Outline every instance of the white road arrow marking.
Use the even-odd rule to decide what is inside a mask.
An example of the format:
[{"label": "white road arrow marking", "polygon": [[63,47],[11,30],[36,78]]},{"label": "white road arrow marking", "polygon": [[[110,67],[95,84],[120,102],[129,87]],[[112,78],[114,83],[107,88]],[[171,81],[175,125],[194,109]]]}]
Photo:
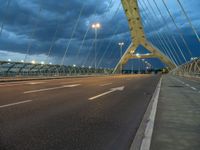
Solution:
[{"label": "white road arrow marking", "polygon": [[108,91],[93,97],[92,97],[87,100],[93,100],[103,96],[109,94],[113,92],[119,91],[123,91],[124,90],[124,86],[120,86],[122,87],[113,88]]},{"label": "white road arrow marking", "polygon": [[73,85],[64,85],[59,87],[45,88],[46,89],[33,90],[24,92],[24,94],[35,93],[37,92],[41,92],[53,90],[66,88],[70,88],[75,87],[81,85],[79,84],[75,84]]}]

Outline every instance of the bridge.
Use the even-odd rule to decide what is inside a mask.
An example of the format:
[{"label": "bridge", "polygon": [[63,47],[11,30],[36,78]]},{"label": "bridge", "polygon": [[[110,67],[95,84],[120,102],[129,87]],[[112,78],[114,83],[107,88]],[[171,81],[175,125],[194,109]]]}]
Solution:
[{"label": "bridge", "polygon": [[199,115],[200,111],[200,40],[199,36],[200,28],[199,8],[200,2],[195,1],[177,0],[172,1],[162,0],[101,0],[84,2],[76,0],[45,1],[34,1],[0,0],[1,4],[0,9],[0,119],[0,149],[5,150],[36,150],[52,149],[83,150],[165,150],[191,149],[198,150],[200,146],[200,135],[199,131],[200,121]]}]

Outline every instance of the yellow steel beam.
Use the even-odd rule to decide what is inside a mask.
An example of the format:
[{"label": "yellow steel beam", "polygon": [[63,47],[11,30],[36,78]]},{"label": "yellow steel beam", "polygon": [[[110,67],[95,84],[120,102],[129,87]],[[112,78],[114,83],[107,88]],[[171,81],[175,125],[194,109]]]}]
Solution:
[{"label": "yellow steel beam", "polygon": [[121,65],[125,65],[129,59],[134,59],[133,54],[139,45],[141,45],[151,52],[151,57],[153,57],[158,58],[170,68],[172,69],[176,67],[176,66],[169,57],[162,53],[159,49],[154,46],[149,42],[148,42],[144,32],[138,5],[137,0],[121,0],[123,7],[127,17],[131,34],[132,42],[114,69],[114,73],[118,72],[120,71],[120,67]]}]

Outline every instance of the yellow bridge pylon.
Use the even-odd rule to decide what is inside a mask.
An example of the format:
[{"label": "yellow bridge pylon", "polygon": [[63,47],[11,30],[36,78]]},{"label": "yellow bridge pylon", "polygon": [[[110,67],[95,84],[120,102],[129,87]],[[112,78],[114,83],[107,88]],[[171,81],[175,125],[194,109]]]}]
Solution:
[{"label": "yellow bridge pylon", "polygon": [[132,42],[114,69],[114,73],[117,73],[121,71],[123,65],[125,65],[128,61],[129,59],[133,59],[138,58],[135,52],[139,45],[141,45],[145,48],[151,53],[148,54],[140,55],[139,59],[140,58],[159,58],[162,62],[166,64],[169,69],[172,69],[176,67],[176,64],[167,56],[156,47],[149,42],[148,41],[145,35],[142,23],[138,5],[137,0],[121,0],[122,2],[123,7],[127,17],[131,34]]}]

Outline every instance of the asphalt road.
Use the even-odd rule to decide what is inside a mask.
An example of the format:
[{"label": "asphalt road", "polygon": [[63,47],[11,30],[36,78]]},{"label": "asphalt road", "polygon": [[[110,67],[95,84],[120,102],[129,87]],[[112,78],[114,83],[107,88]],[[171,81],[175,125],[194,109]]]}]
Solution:
[{"label": "asphalt road", "polygon": [[159,75],[126,75],[122,76],[96,77],[49,80],[32,81],[5,83],[0,83],[0,150],[128,150],[134,137],[146,109],[160,77]]}]

